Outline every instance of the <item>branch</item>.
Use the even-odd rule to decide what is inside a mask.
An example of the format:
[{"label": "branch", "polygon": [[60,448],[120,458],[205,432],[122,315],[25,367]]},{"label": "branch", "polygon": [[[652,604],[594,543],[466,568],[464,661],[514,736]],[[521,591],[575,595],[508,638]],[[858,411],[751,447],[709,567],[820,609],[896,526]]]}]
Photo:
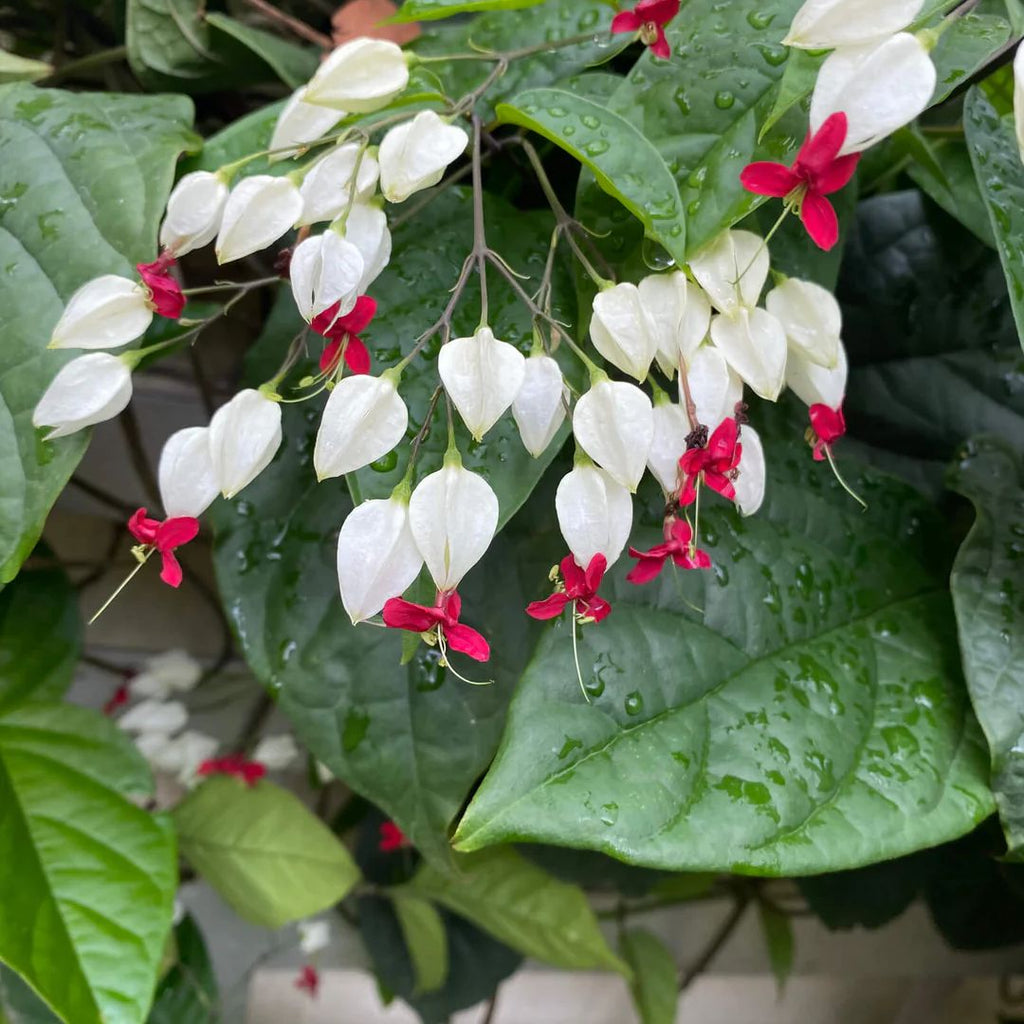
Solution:
[{"label": "branch", "polygon": [[681,973],[679,984],[680,993],[688,987],[706,970],[721,951],[733,933],[740,921],[749,903],[749,895],[738,896],[729,915],[718,929],[705,949],[693,965]]},{"label": "branch", "polygon": [[265,0],[245,0],[248,4],[295,35],[326,51],[334,48],[333,39],[321,33],[302,21],[284,12],[278,10]]}]

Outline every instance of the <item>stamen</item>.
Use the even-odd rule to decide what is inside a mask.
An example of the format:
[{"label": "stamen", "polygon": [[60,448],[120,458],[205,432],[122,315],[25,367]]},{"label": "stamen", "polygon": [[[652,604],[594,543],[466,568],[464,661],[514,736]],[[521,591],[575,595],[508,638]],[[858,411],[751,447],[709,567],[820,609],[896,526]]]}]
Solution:
[{"label": "stamen", "polygon": [[[156,547],[139,545],[133,548],[132,553],[139,562],[135,567],[115,590],[99,609],[88,621],[88,625],[92,625],[113,602],[128,585],[135,576],[144,566]],[[146,551],[143,556],[142,551]]]},{"label": "stamen", "polygon": [[591,703],[591,699],[584,685],[579,660],[578,652],[577,629],[577,603],[575,600],[572,607],[571,624],[572,636],[573,654],[577,677],[581,691],[587,703]]},{"label": "stamen", "polygon": [[463,682],[475,686],[482,686],[493,685],[494,680],[486,680],[482,681],[470,679],[462,675],[451,665],[447,655],[447,646],[443,634],[439,631],[437,637],[438,642],[441,652],[440,664]]},{"label": "stamen", "polygon": [[830,444],[825,444],[823,447],[828,462],[837,480],[845,491],[856,501],[861,505],[863,510],[867,510],[868,506],[866,502],[857,494],[845,480],[841,474],[833,458]]}]

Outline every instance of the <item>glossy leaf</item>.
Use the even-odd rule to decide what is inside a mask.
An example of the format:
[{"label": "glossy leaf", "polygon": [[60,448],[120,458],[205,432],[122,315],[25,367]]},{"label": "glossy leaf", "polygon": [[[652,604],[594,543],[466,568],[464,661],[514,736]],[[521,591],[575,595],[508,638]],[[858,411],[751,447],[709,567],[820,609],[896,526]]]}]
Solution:
[{"label": "glossy leaf", "polygon": [[973,501],[977,516],[973,529],[962,545],[953,568],[951,584],[964,668],[975,712],[987,738],[992,760],[992,786],[1012,854],[1019,859],[1024,851],[1024,594],[1020,585],[1024,548],[1024,464],[1019,446],[1015,448],[1005,439],[981,438],[968,444],[949,474],[950,486]]},{"label": "glossy leaf", "polygon": [[[182,162],[181,175],[197,170],[215,172],[221,167],[255,153],[268,149],[278,117],[287,101],[282,101],[261,108],[233,122],[205,140],[199,153]],[[285,160],[270,163],[265,156],[251,161],[238,169],[238,179],[256,174],[284,174],[294,169],[293,164]]]},{"label": "glossy leaf", "polygon": [[[870,506],[863,514],[809,456],[805,448],[765,443],[772,477],[765,507],[751,520],[702,505],[703,542],[716,566],[710,573],[663,573],[659,582],[640,589],[623,582],[626,566],[612,569],[612,615],[580,639],[580,661],[589,704],[579,690],[569,632],[561,623],[546,632],[512,702],[501,749],[458,828],[454,842],[461,851],[522,839],[598,849],[629,862],[668,869],[790,875],[853,867],[960,836],[991,811],[979,731],[965,702],[941,561],[945,535],[928,507],[901,484],[843,467]],[[642,549],[659,534],[634,530],[633,543]],[[653,502],[647,522],[652,527],[662,510]]]},{"label": "glossy leaf", "polygon": [[175,962],[161,980],[158,986],[153,1008],[146,1024],[216,1024],[221,1019],[218,1004],[218,990],[212,964],[201,932],[191,916],[186,916],[176,927],[173,934],[173,942],[176,953]]},{"label": "glossy leaf", "polygon": [[792,923],[789,917],[773,906],[760,899],[758,903],[758,917],[770,964],[780,992],[783,990],[792,970],[794,955],[794,936]]},{"label": "glossy leaf", "polygon": [[47,77],[53,73],[53,67],[48,63],[23,57],[4,51],[0,51],[0,84],[18,81],[35,81]]},{"label": "glossy leaf", "polygon": [[630,929],[622,935],[621,950],[633,973],[631,988],[633,999],[641,1024],[674,1024],[679,996],[679,984],[678,971],[671,953],[657,936],[645,929]]},{"label": "glossy leaf", "polygon": [[938,104],[947,98],[955,89],[992,59],[1010,39],[1012,29],[1006,18],[996,15],[971,11],[954,20],[942,34],[930,55],[937,71],[937,84],[930,105]]},{"label": "glossy leaf", "polygon": [[30,422],[34,405],[60,367],[77,353],[45,350],[66,299],[84,282],[101,273],[131,274],[133,263],[155,258],[157,227],[170,189],[176,156],[192,144],[190,103],[182,98],[70,93],[17,84],[0,88],[0,146],[5,154],[0,166],[0,263],[5,269],[0,288],[0,333],[4,340],[0,363],[0,582],[9,582],[38,539],[45,516],[85,450],[87,434],[78,434],[49,443],[40,441]]},{"label": "glossy leaf", "polygon": [[967,142],[975,172],[986,204],[1006,278],[1019,336],[1024,347],[1024,170],[1011,116],[1000,117],[984,93],[976,87],[969,92],[964,111],[964,123]]},{"label": "glossy leaf", "polygon": [[393,906],[415,971],[417,993],[435,992],[443,986],[447,978],[449,969],[447,937],[443,920],[433,904],[397,889],[392,895]]},{"label": "glossy leaf", "polygon": [[499,104],[497,110],[498,121],[520,125],[544,136],[568,152],[592,171],[599,186],[622,203],[643,223],[649,234],[662,243],[678,262],[684,262],[686,247],[685,218],[676,182],[658,151],[631,123],[595,101],[561,89],[537,89],[521,93],[508,103]]},{"label": "glossy leaf", "polygon": [[238,20],[216,12],[206,12],[204,19],[207,25],[236,41],[263,60],[285,84],[294,89],[308,81],[319,67],[319,55],[316,51],[298,46],[273,34],[252,27]]},{"label": "glossy leaf", "polygon": [[449,869],[441,869],[425,864],[407,887],[410,892],[434,901],[467,918],[482,929],[523,954],[564,969],[609,969],[629,975],[631,970],[608,947],[582,889],[554,879],[510,849],[486,851],[458,858]]},{"label": "glossy leaf", "polygon": [[170,923],[176,880],[174,841],[169,821],[138,806],[126,798],[150,793],[149,771],[127,737],[101,715],[72,705],[26,705],[0,716],[0,805],[6,810],[0,822],[0,849],[5,869],[0,878],[0,959],[19,973],[64,1020],[84,1024],[141,1024],[146,1019]]},{"label": "glossy leaf", "polygon": [[389,21],[393,23],[401,23],[442,19],[460,14],[499,10],[512,10],[537,6],[545,0],[406,0],[395,15]]},{"label": "glossy leaf", "polygon": [[4,1024],[60,1024],[60,1018],[53,1014],[46,1004],[18,974],[0,963],[0,1021]]},{"label": "glossy leaf", "polygon": [[264,780],[251,787],[233,777],[215,775],[203,783],[173,811],[182,853],[202,877],[246,920],[271,928],[318,913],[342,899],[359,879],[359,872],[345,847],[319,819],[291,793]]},{"label": "glossy leaf", "polygon": [[0,592],[0,712],[30,699],[36,701],[59,700],[69,685],[80,654],[83,630],[76,593],[65,572],[58,568],[24,570],[12,584]]}]

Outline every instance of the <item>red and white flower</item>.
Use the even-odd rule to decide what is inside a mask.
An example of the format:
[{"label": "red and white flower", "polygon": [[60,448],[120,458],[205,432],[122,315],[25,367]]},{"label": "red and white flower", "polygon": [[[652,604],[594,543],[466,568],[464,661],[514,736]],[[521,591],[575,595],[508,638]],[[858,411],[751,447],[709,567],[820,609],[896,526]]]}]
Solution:
[{"label": "red and white flower", "polygon": [[389,627],[428,635],[439,643],[444,653],[449,648],[480,662],[489,661],[490,647],[486,639],[477,631],[459,621],[462,604],[459,594],[453,590],[438,593],[435,606],[418,605],[400,598],[391,598],[383,607],[383,621]]},{"label": "red and white flower", "polygon": [[612,609],[610,603],[597,593],[607,567],[606,558],[601,554],[596,554],[588,562],[585,570],[580,567],[573,555],[568,555],[561,561],[556,579],[556,591],[547,598],[528,605],[526,611],[532,617],[539,620],[546,620],[558,617],[571,605],[574,617],[581,623],[600,622],[609,615]]},{"label": "red and white flower", "polygon": [[139,508],[128,520],[128,529],[141,545],[143,558],[152,552],[159,553],[162,563],[160,578],[171,587],[177,588],[182,583],[183,575],[181,566],[174,552],[179,547],[193,540],[199,532],[199,523],[196,518],[187,516],[172,517],[162,521],[148,517],[145,508]]},{"label": "red and white flower", "polygon": [[639,561],[627,575],[626,579],[633,584],[644,584],[656,578],[670,558],[677,567],[684,569],[703,569],[711,567],[711,561],[707,553],[696,548],[692,529],[689,523],[670,515],[664,522],[664,541],[644,552],[630,546],[629,555]]},{"label": "red and white flower", "polygon": [[612,22],[611,33],[637,33],[640,39],[651,51],[653,55],[666,60],[671,57],[671,49],[665,33],[665,26],[678,14],[680,7],[680,0],[640,0],[632,10],[618,12]]}]

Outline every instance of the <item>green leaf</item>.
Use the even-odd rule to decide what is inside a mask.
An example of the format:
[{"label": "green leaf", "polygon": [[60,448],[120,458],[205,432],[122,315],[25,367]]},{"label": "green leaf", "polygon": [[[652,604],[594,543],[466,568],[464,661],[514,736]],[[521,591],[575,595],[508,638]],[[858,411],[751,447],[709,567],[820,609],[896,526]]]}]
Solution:
[{"label": "green leaf", "polygon": [[345,847],[305,805],[289,792],[264,780],[251,787],[232,777],[214,775],[193,791],[173,812],[182,852],[197,871],[244,919],[270,929],[315,914],[339,902],[359,879],[359,871]]},{"label": "green leaf", "polygon": [[792,971],[794,955],[794,935],[791,921],[789,917],[763,900],[758,900],[759,920],[771,967],[776,980],[778,989],[781,993]]},{"label": "green leaf", "polygon": [[47,77],[53,73],[53,67],[45,62],[26,58],[4,51],[0,51],[0,83],[23,81],[31,82]]},{"label": "green leaf", "polygon": [[69,705],[26,705],[0,716],[0,853],[5,868],[0,877],[0,960],[17,971],[62,1019],[82,1024],[141,1024],[146,1018],[170,922],[176,882],[174,839],[169,820],[134,805],[127,796],[148,794],[152,786],[147,767],[126,736],[100,714]]},{"label": "green leaf", "polygon": [[[765,445],[772,476],[768,499],[758,515],[743,521],[730,509],[701,507],[702,540],[716,567],[709,573],[663,573],[659,582],[640,589],[625,582],[622,561],[611,572],[613,614],[580,640],[580,660],[589,703],[580,691],[568,628],[560,622],[546,632],[512,702],[501,748],[455,833],[456,849],[471,850],[515,839],[594,848],[628,862],[675,870],[791,875],[852,867],[928,846],[962,834],[992,811],[980,737],[964,697],[943,568],[935,556],[949,545],[930,508],[903,484],[843,467],[870,505],[863,514],[801,446]],[[632,541],[641,550],[656,541],[663,504],[653,495]]]},{"label": "green leaf", "polygon": [[262,30],[251,27],[236,19],[214,12],[208,12],[205,16],[206,24],[230,37],[250,50],[271,68],[285,84],[294,89],[306,83],[319,67],[319,55],[313,50],[301,47]]},{"label": "green leaf", "polygon": [[623,934],[621,941],[622,953],[634,973],[630,991],[642,1024],[674,1024],[679,996],[678,986],[679,981],[677,968],[672,955],[661,940],[649,931],[642,929],[631,929]]},{"label": "green leaf", "polygon": [[964,111],[964,123],[967,143],[977,178],[986,204],[1006,278],[1019,336],[1024,347],[1024,171],[1011,115],[1000,117],[982,91],[975,86],[969,91]]},{"label": "green leaf", "polygon": [[[181,175],[199,170],[215,172],[220,168],[255,153],[268,150],[277,120],[287,101],[282,101],[259,109],[235,121],[206,140],[201,150],[194,156],[182,162]],[[295,168],[291,161],[282,160],[271,163],[264,157],[250,161],[238,170],[238,178],[259,174],[283,175]]]},{"label": "green leaf", "polygon": [[157,228],[170,189],[176,156],[191,144],[191,104],[185,98],[76,94],[16,84],[0,87],[0,237],[0,333],[4,343],[0,359],[0,582],[9,582],[37,541],[46,515],[86,448],[86,432],[49,443],[40,441],[30,421],[35,404],[61,365],[80,353],[45,350],[64,303],[79,286],[100,273],[133,274],[132,263],[155,257]]},{"label": "green leaf", "polygon": [[999,439],[983,438],[970,442],[949,474],[950,487],[971,499],[978,516],[956,559],[950,579],[965,673],[975,712],[987,738],[992,759],[992,785],[1012,856],[1024,856],[1024,588],[1021,583],[1024,560],[1024,466],[1020,450]]},{"label": "green leaf", "polygon": [[763,123],[759,133],[760,142],[786,113],[802,102],[813,90],[821,66],[826,55],[810,53],[801,49],[791,48],[779,85],[773,107]]},{"label": "green leaf", "polygon": [[0,963],[0,1023],[5,1024],[60,1024],[60,1020],[20,976]]},{"label": "green leaf", "polygon": [[513,10],[537,6],[546,0],[405,0],[397,13],[392,18],[388,19],[389,23],[402,23],[443,19],[459,14],[498,10]]},{"label": "green leaf", "polygon": [[186,916],[174,930],[174,943],[178,957],[158,986],[154,1005],[146,1024],[217,1024],[220,1019],[216,978],[202,934],[191,916]]},{"label": "green leaf", "polygon": [[963,82],[992,59],[1011,38],[1011,27],[1005,17],[971,11],[954,20],[943,33],[930,55],[937,72],[937,85],[929,105],[935,105],[943,101]]},{"label": "green leaf", "polygon": [[437,909],[430,902],[408,894],[399,889],[390,893],[397,918],[414,967],[417,993],[435,992],[445,984],[449,972],[447,938],[444,923]]},{"label": "green leaf", "polygon": [[564,969],[610,969],[630,976],[630,969],[608,947],[595,916],[581,888],[554,879],[509,848],[486,851],[458,858],[450,869],[444,870],[425,864],[406,888],[411,892],[445,906],[523,954]]},{"label": "green leaf", "polygon": [[657,149],[629,122],[597,102],[561,89],[537,89],[518,94],[511,102],[497,105],[498,122],[518,124],[542,135],[565,150],[593,172],[599,186],[626,206],[644,225],[648,233],[661,242],[678,262],[684,262],[686,247],[685,218],[676,182]]},{"label": "green leaf", "polygon": [[81,651],[83,629],[78,607],[77,594],[64,571],[59,568],[27,569],[18,576],[14,583],[0,592],[0,712],[31,699],[36,701],[59,700],[69,685]]}]

